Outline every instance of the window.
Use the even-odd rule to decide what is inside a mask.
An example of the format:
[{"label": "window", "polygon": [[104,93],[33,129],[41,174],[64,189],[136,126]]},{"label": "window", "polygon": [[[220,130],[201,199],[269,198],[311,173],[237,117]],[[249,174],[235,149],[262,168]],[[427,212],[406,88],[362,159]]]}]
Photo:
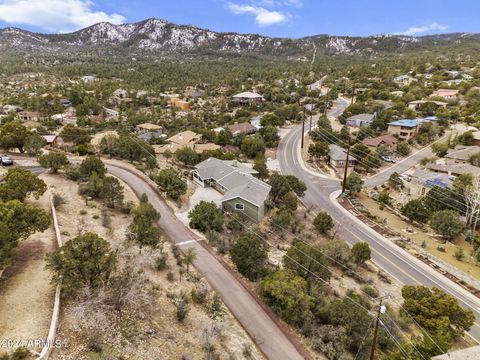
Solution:
[{"label": "window", "polygon": [[242,210],[243,212],[244,208],[244,204],[242,203],[235,203],[235,209],[238,210]]}]

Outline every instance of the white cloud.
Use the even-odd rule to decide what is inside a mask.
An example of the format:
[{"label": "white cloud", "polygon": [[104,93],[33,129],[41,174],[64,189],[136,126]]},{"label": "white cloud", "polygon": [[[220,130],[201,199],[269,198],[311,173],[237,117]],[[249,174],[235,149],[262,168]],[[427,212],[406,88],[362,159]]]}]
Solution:
[{"label": "white cloud", "polygon": [[287,22],[289,19],[289,14],[271,10],[262,7],[251,5],[241,5],[232,3],[228,3],[228,8],[232,13],[237,14],[251,14],[255,16],[255,22],[260,26],[269,26],[275,24]]},{"label": "white cloud", "polygon": [[0,0],[0,20],[12,24],[25,24],[42,28],[51,32],[65,32],[77,30],[103,21],[119,24],[124,22],[125,18],[121,15],[115,13],[110,14],[100,11],[93,10],[93,2],[90,0]]},{"label": "white cloud", "polygon": [[412,36],[421,34],[433,31],[440,31],[442,32],[447,30],[448,26],[436,23],[434,23],[424,26],[416,26],[408,28],[406,31],[402,32],[395,33],[395,35],[403,35]]}]

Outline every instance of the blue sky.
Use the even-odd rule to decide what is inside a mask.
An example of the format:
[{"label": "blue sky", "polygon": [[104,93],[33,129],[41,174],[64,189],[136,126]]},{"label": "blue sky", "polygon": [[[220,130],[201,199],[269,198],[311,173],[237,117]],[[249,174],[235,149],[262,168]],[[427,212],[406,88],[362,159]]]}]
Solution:
[{"label": "blue sky", "polygon": [[480,32],[480,22],[477,17],[480,12],[480,1],[476,0],[272,0],[145,0],[141,1],[129,0],[0,0],[0,27],[15,26],[38,32],[70,32],[105,20],[116,24],[137,21],[152,17],[156,17],[180,24],[190,24],[218,31],[227,31],[285,37],[299,37],[320,34],[345,35],[364,35],[402,33],[408,35],[421,35],[450,32]]}]

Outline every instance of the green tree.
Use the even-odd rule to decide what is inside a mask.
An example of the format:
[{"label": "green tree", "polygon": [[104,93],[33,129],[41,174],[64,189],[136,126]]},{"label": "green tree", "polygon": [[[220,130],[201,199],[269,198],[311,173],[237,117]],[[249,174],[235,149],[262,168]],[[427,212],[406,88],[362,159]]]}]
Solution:
[{"label": "green tree", "polygon": [[189,212],[188,216],[190,220],[189,225],[191,228],[196,229],[204,233],[205,233],[209,230],[221,231],[223,229],[224,217],[222,212],[215,203],[211,202],[207,202],[202,200]]},{"label": "green tree", "polygon": [[57,173],[59,169],[69,164],[69,162],[65,154],[61,153],[50,152],[39,157],[38,160],[41,166],[45,168],[51,169],[52,173]]},{"label": "green tree", "polygon": [[362,190],[363,184],[364,183],[360,176],[360,175],[355,172],[351,172],[347,177],[346,182],[346,189],[353,193],[353,194],[358,193]]},{"label": "green tree", "polygon": [[298,206],[298,198],[296,194],[292,191],[290,191],[283,196],[281,200],[282,206],[283,206],[293,211],[296,211]]},{"label": "green tree", "polygon": [[136,242],[140,247],[147,246],[154,248],[156,248],[160,242],[161,238],[160,230],[154,224],[160,219],[160,215],[156,210],[149,202],[147,196],[143,193],[139,205],[132,209],[133,219],[128,228],[127,239]]},{"label": "green tree", "polygon": [[355,263],[359,264],[363,264],[367,261],[371,259],[371,251],[369,246],[368,243],[364,242],[356,242],[358,243],[354,244],[351,250],[352,257]]},{"label": "green tree", "polygon": [[166,192],[167,196],[168,196],[174,200],[178,200],[182,195],[186,193],[187,189],[187,183],[180,178],[175,169],[171,168],[167,168],[159,171],[159,172],[155,178],[155,181],[159,187],[161,191]]},{"label": "green tree", "polygon": [[290,208],[284,205],[282,205],[275,213],[272,217],[271,221],[273,226],[275,226],[278,230],[283,231],[283,228],[290,225],[292,223],[294,216],[294,211]]},{"label": "green tree", "polygon": [[403,188],[404,186],[403,181],[400,177],[400,175],[396,172],[395,172],[390,175],[388,182],[389,187],[390,187],[397,190]]},{"label": "green tree", "polygon": [[265,301],[283,320],[292,325],[300,328],[306,323],[312,321],[312,314],[311,309],[313,305],[313,298],[307,294],[308,286],[307,281],[293,272],[288,270],[280,270],[270,275],[264,279],[260,285],[260,292]]},{"label": "green tree", "polygon": [[407,142],[399,142],[396,147],[396,149],[397,153],[402,154],[400,155],[406,156],[410,154],[411,150],[411,149]]},{"label": "green tree", "polygon": [[66,142],[70,143],[74,143],[75,145],[86,144],[90,143],[91,137],[88,132],[88,131],[80,127],[68,124],[69,125],[64,126],[59,136]]},{"label": "green tree", "polygon": [[115,253],[111,249],[109,243],[104,239],[93,233],[85,233],[70,240],[61,248],[47,255],[46,260],[47,263],[46,268],[52,271],[52,280],[54,284],[58,284],[68,293],[72,293],[82,288],[86,287],[92,290],[107,284],[112,273],[115,269],[116,261]]},{"label": "green tree", "polygon": [[2,270],[10,264],[14,257],[16,248],[21,240],[25,239],[29,236],[38,231],[44,231],[49,227],[50,223],[49,217],[43,209],[38,209],[23,203],[18,200],[12,200],[10,201],[0,201],[0,270]]},{"label": "green tree", "polygon": [[260,134],[262,137],[266,147],[273,148],[277,147],[279,142],[280,138],[278,134],[277,128],[272,126],[265,126],[267,127],[262,127],[260,130]]},{"label": "green tree", "polygon": [[107,170],[101,159],[99,157],[91,156],[87,156],[80,165],[79,170],[79,175],[82,180],[88,180],[91,175],[94,171],[101,179],[106,175]]},{"label": "green tree", "polygon": [[30,130],[23,125],[18,122],[14,121],[12,122],[8,122],[0,126],[0,147],[6,149],[17,148],[21,153],[25,153],[25,147],[28,143],[29,139],[32,137],[38,136],[30,131]]},{"label": "green tree", "polygon": [[264,115],[263,115],[260,121],[260,122],[263,127],[272,126],[274,127],[283,126],[285,122],[285,119],[280,118],[279,116],[273,113],[268,113]]},{"label": "green tree", "polygon": [[418,323],[428,331],[432,331],[434,334],[449,333],[453,339],[457,336],[462,335],[464,331],[468,331],[473,324],[475,319],[471,309],[463,309],[454,297],[437,288],[428,288],[424,286],[413,286],[407,285],[402,288],[402,296],[404,300],[403,307],[415,320]]},{"label": "green tree", "polygon": [[424,223],[429,219],[430,213],[426,207],[423,198],[417,198],[409,201],[400,209],[401,214],[407,217],[411,221],[416,221]]},{"label": "green tree", "polygon": [[458,236],[464,228],[464,224],[459,215],[457,211],[451,210],[442,210],[434,213],[431,218],[431,226],[434,231],[442,235],[446,240],[452,240]]},{"label": "green tree", "polygon": [[253,168],[254,170],[258,171],[259,175],[258,175],[260,179],[267,179],[269,176],[269,171],[267,165],[265,156],[262,154],[260,154],[255,157]]},{"label": "green tree", "polygon": [[99,193],[99,197],[104,200],[107,206],[111,208],[119,207],[123,204],[124,196],[124,189],[120,182],[116,177],[108,176],[103,179],[101,188]]},{"label": "green tree", "polygon": [[309,282],[309,284],[313,282],[320,277],[322,280],[329,281],[331,274],[321,248],[317,245],[311,245],[297,241],[289,248],[283,259],[284,267],[291,270]]},{"label": "green tree", "polygon": [[241,151],[247,156],[251,158],[255,158],[258,154],[264,154],[265,152],[265,143],[263,139],[260,135],[249,135],[251,136],[246,136],[243,140],[241,146]]},{"label": "green tree", "polygon": [[327,242],[323,247],[323,252],[328,259],[333,262],[334,265],[340,265],[347,266],[347,265],[351,258],[351,250],[347,243],[343,240],[338,239],[334,239]]},{"label": "green tree", "polygon": [[318,159],[327,155],[329,150],[329,147],[327,143],[323,141],[317,141],[314,143],[309,145],[308,152],[310,156],[315,158]]},{"label": "green tree", "polygon": [[328,231],[332,229],[334,225],[332,218],[327,212],[320,212],[315,218],[313,222],[316,231],[321,234],[325,234],[329,232]]},{"label": "green tree", "polygon": [[448,143],[441,142],[437,142],[431,145],[433,146],[431,146],[433,153],[434,153],[439,157],[444,157],[447,153],[449,149]]},{"label": "green tree", "polygon": [[257,237],[251,234],[242,234],[236,241],[230,250],[230,257],[240,273],[250,280],[255,281],[263,277],[265,273],[265,267],[267,259],[267,249],[263,242]]},{"label": "green tree", "polygon": [[188,147],[184,147],[176,150],[174,154],[175,159],[181,163],[185,166],[193,166],[197,164],[200,160],[199,155],[192,149]]},{"label": "green tree", "polygon": [[342,299],[334,300],[322,311],[323,315],[326,319],[327,323],[336,326],[341,326],[345,328],[348,339],[347,344],[348,349],[353,353],[357,354],[363,342],[364,348],[368,349],[371,342],[370,338],[365,339],[365,324],[369,324],[371,321],[371,317],[367,312],[359,310],[361,308],[355,303],[359,303],[368,308],[369,306],[358,294],[350,293],[347,295],[349,296]]},{"label": "green tree", "polygon": [[44,194],[47,189],[45,182],[36,175],[29,171],[21,168],[12,168],[7,173],[3,180],[3,182],[0,186],[0,199],[5,201],[10,200],[18,200],[23,202],[29,195],[33,195],[37,199]]},{"label": "green tree", "polygon": [[33,133],[31,135],[26,138],[24,145],[24,149],[27,154],[33,156],[38,156],[42,153],[41,149],[46,145],[46,143],[45,139],[37,134]]},{"label": "green tree", "polygon": [[281,175],[276,173],[271,175],[268,182],[271,186],[270,196],[271,196],[273,201],[278,204],[281,199],[290,191],[293,191],[297,196],[302,197],[307,189],[304,183],[294,176],[290,175]]},{"label": "green tree", "polygon": [[357,143],[352,147],[350,151],[354,158],[355,157],[357,159],[363,159],[367,157],[370,153],[371,152],[369,148],[369,147],[362,143]]}]

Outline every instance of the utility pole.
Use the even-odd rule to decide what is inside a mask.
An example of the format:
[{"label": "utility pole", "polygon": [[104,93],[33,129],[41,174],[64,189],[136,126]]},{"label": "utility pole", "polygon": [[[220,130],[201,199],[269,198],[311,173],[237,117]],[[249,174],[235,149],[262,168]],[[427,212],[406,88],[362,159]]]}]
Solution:
[{"label": "utility pole", "polygon": [[385,313],[385,308],[382,304],[383,299],[384,299],[390,296],[388,295],[387,295],[380,298],[378,310],[377,314],[375,327],[370,356],[370,360],[374,360],[374,357],[377,339],[378,331],[378,327],[380,320],[380,314]]},{"label": "utility pole", "polygon": [[342,194],[344,194],[346,190],[347,180],[348,166],[349,162],[350,146],[350,140],[349,140],[347,149],[345,165],[344,170],[344,175],[342,185]]},{"label": "utility pole", "polygon": [[305,114],[303,114],[302,119],[302,126],[301,143],[301,149],[305,148],[304,147],[304,135],[305,119]]}]

